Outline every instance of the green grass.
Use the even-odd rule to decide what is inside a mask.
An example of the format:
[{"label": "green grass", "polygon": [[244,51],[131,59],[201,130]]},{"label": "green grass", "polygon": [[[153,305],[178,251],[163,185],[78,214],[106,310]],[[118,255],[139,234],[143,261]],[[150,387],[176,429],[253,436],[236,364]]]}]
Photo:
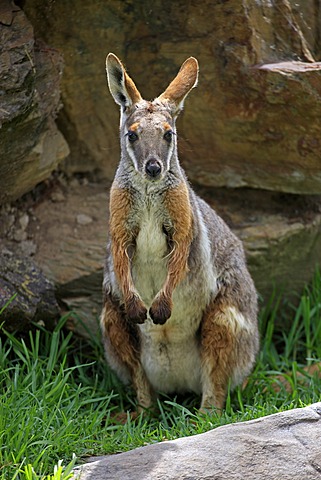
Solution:
[{"label": "green grass", "polygon": [[[317,375],[311,376],[303,368],[321,362],[321,273],[317,271],[312,284],[304,290],[295,307],[285,302],[275,294],[260,314],[261,349],[255,369],[244,388],[228,394],[226,409],[221,418],[215,414],[200,415],[197,411],[200,399],[191,395],[183,398],[161,396],[158,414],[141,416],[133,422],[129,415],[125,427],[114,422],[112,416],[121,411],[134,410],[134,394],[123,387],[108,369],[105,363],[99,339],[92,339],[91,345],[78,339],[64,328],[67,317],[63,317],[53,333],[39,327],[22,337],[1,331],[0,345],[0,479],[35,480],[67,480],[75,463],[82,463],[88,456],[120,452],[155,442],[203,432],[228,423],[247,420],[316,402],[321,400],[321,379]],[[282,379],[287,381],[287,390]]]}]

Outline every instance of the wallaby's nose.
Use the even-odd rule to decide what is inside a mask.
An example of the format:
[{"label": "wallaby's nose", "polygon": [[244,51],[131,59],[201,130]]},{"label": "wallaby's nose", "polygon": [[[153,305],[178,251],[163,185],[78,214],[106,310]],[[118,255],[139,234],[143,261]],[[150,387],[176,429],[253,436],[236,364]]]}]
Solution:
[{"label": "wallaby's nose", "polygon": [[145,170],[148,175],[153,178],[157,178],[160,175],[161,171],[161,165],[156,159],[152,158],[146,163]]}]

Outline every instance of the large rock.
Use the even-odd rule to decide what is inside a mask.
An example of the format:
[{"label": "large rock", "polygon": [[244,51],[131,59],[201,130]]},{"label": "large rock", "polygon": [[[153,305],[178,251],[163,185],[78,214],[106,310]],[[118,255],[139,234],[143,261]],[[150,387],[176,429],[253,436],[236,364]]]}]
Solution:
[{"label": "large rock", "polygon": [[2,251],[0,255],[0,324],[10,331],[19,330],[30,327],[31,322],[40,323],[51,329],[60,316],[60,311],[55,296],[54,284],[48,280],[40,269],[36,266],[32,260],[24,257],[20,257],[9,251]]},{"label": "large rock", "polygon": [[321,479],[321,402],[308,407],[280,413],[247,422],[223,426],[203,434],[152,445],[117,455],[104,457],[80,467],[75,474],[74,480],[192,480],[224,480],[316,480]]},{"label": "large rock", "polygon": [[[36,32],[63,53],[66,65],[62,86],[64,106],[59,123],[71,147],[71,155],[68,170],[75,171],[102,169],[107,178],[112,178],[119,157],[118,140],[118,111],[107,91],[104,62],[106,53],[113,51],[123,59],[145,98],[152,98],[163,91],[184,59],[191,54],[200,60],[200,76],[199,87],[190,97],[179,123],[181,159],[191,179],[206,186],[251,187],[298,193],[321,193],[320,157],[321,153],[321,63],[316,63],[305,39],[287,0],[277,2],[245,0],[187,2],[183,0],[172,2],[168,0],[146,2],[90,1],[74,2],[71,8],[68,2],[43,2],[39,0],[29,0],[25,6],[25,11],[34,24]],[[307,32],[310,24],[316,25],[318,10],[310,8],[314,12],[312,18],[306,13]]]},{"label": "large rock", "polygon": [[248,265],[258,291],[266,303],[275,288],[289,298],[301,292],[305,284],[311,280],[315,271],[316,265],[321,264],[321,197],[278,194],[274,192],[264,192],[248,189],[235,190],[221,189],[201,189],[200,193],[222,217],[243,242],[247,257]]},{"label": "large rock", "polygon": [[[32,255],[35,261],[43,270],[48,278],[56,284],[58,298],[70,309],[76,311],[84,326],[80,323],[73,328],[82,333],[96,332],[98,327],[98,318],[101,309],[103,268],[108,228],[108,199],[107,186],[101,183],[88,183],[74,180],[70,183],[58,184],[50,188],[50,195],[46,195],[29,209],[27,222],[23,213],[6,211],[0,221],[0,249],[5,247],[24,255]],[[276,285],[280,291],[282,287],[286,295],[301,291],[305,283],[311,279],[316,263],[321,263],[321,197],[296,196],[250,190],[204,189],[198,191],[218,212],[243,241],[246,251],[250,270],[260,294],[266,302]],[[5,229],[1,238],[1,224]]]},{"label": "large rock", "polygon": [[56,51],[39,42],[35,44],[32,26],[21,9],[17,7],[10,0],[2,0],[0,7],[0,156],[0,204],[17,198],[34,187],[38,183],[48,177],[62,159],[66,157],[69,151],[65,140],[55,123],[56,114],[61,106],[59,84],[62,73],[62,59],[60,54]]},{"label": "large rock", "polygon": [[[31,206],[24,215],[20,209],[15,210],[5,209],[0,220],[0,251],[5,248],[9,249],[26,258],[31,257],[41,268],[48,279],[55,284],[56,288],[55,292],[62,306],[65,305],[66,309],[75,311],[74,324],[71,318],[68,326],[86,336],[89,332],[96,333],[98,329],[98,317],[101,311],[102,289],[102,276],[108,227],[107,220],[108,197],[105,184],[84,184],[75,179],[70,182],[49,186],[35,204],[31,199]],[[24,216],[28,216],[28,221],[24,222]],[[27,207],[30,202],[26,201]]]}]

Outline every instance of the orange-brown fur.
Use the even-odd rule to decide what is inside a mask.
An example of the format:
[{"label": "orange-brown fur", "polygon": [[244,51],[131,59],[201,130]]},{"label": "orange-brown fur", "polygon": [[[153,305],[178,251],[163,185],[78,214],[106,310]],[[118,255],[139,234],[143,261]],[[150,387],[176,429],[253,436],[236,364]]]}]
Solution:
[{"label": "orange-brown fur", "polygon": [[129,131],[134,131],[134,132],[138,129],[139,125],[139,122],[137,122],[133,123],[131,126],[130,124]]},{"label": "orange-brown fur", "polygon": [[108,297],[106,297],[104,304],[103,320],[105,331],[111,342],[119,359],[124,363],[131,373],[136,369],[139,363],[139,333],[136,325],[132,325],[127,322],[119,307]]},{"label": "orange-brown fur", "polygon": [[105,296],[104,307],[101,320],[104,335],[109,339],[109,355],[112,348],[112,355],[116,358],[116,362],[123,364],[128,371],[132,380],[134,388],[139,392],[138,399],[138,404],[142,407],[148,407],[151,402],[153,394],[145,374],[141,366],[139,358],[140,342],[140,334],[136,325],[127,321],[123,312],[116,302],[112,301],[111,296]]},{"label": "orange-brown fur", "polygon": [[178,74],[175,78],[170,84],[160,98],[171,99],[177,103],[181,102],[186,95],[186,92],[195,85],[195,65],[193,60],[189,59],[188,58],[182,66]]},{"label": "orange-brown fur", "polygon": [[127,73],[125,73],[125,85],[128,93],[135,103],[140,101],[141,100],[141,96],[139,92],[131,78],[129,77]]},{"label": "orange-brown fur", "polygon": [[112,253],[114,261],[114,268],[124,296],[125,307],[128,314],[139,322],[145,319],[147,310],[146,309],[136,292],[132,279],[130,267],[130,263],[127,250],[133,239],[133,233],[128,227],[127,222],[131,207],[131,198],[130,194],[127,190],[113,186],[110,195],[110,231],[112,242]]},{"label": "orange-brown fur", "polygon": [[213,397],[208,404],[202,405],[202,408],[208,408],[212,405],[220,410],[223,408],[227,392],[228,383],[232,374],[232,370],[235,364],[234,351],[235,353],[235,335],[229,325],[221,321],[224,316],[226,308],[230,306],[222,301],[217,301],[210,305],[204,314],[201,327],[202,362],[203,364],[204,374],[208,376],[213,387]]},{"label": "orange-brown fur", "polygon": [[127,249],[131,242],[132,238],[132,233],[126,225],[131,206],[131,198],[129,193],[124,189],[113,186],[110,193],[110,231],[112,242],[112,252],[114,260],[115,272],[124,292],[125,297],[127,298],[130,292],[134,290],[134,288],[131,277],[128,255],[127,254]]},{"label": "orange-brown fur", "polygon": [[172,127],[171,127],[169,123],[165,122],[164,122],[163,126],[165,131],[167,131],[171,130]]},{"label": "orange-brown fur", "polygon": [[172,252],[171,252],[168,264],[168,276],[164,287],[164,291],[172,292],[187,272],[188,268],[187,262],[188,260],[189,250],[193,237],[193,219],[186,183],[182,183],[176,188],[170,189],[165,196],[164,204],[174,225],[174,232],[172,238],[174,245]]},{"label": "orange-brown fur", "polygon": [[174,290],[178,284],[184,277],[188,270],[187,264],[191,242],[193,237],[193,224],[192,213],[187,188],[185,183],[181,183],[178,187],[170,189],[165,195],[164,204],[173,223],[174,227],[174,232],[172,236],[173,248],[169,256],[168,265],[168,274],[164,285],[161,291],[151,307],[152,314],[155,316],[162,316],[169,317],[172,307],[172,295]]}]

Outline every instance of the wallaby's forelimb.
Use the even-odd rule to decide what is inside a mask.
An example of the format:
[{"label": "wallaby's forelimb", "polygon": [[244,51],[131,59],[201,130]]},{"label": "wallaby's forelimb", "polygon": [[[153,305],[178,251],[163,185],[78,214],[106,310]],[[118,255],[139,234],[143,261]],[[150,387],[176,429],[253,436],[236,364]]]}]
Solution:
[{"label": "wallaby's forelimb", "polygon": [[156,297],[150,309],[150,315],[155,324],[164,324],[171,314],[172,306],[172,295],[175,288],[188,271],[188,265],[187,263],[193,236],[193,228],[192,213],[186,183],[181,183],[176,188],[172,188],[166,193],[164,202],[173,226],[173,232],[172,237],[173,249],[170,254],[167,267],[168,273],[163,287]]},{"label": "wallaby's forelimb", "polygon": [[[184,277],[188,270],[187,262],[191,243],[193,236],[193,229],[192,214],[186,183],[181,183],[176,187],[171,189],[165,194],[164,205],[171,220],[173,232],[171,236],[173,247],[168,259],[168,275],[162,288],[155,298],[149,313],[155,324],[164,324],[171,314],[172,306],[172,294],[177,285]],[[147,316],[147,310],[136,290],[132,279],[130,261],[126,250],[134,240],[134,231],[126,224],[131,208],[131,195],[126,190],[113,186],[110,195],[110,230],[112,241],[112,252],[115,272],[121,285],[127,316],[136,323],[143,323]]]},{"label": "wallaby's forelimb", "polygon": [[131,207],[131,197],[129,192],[125,189],[113,186],[110,195],[110,231],[112,242],[112,251],[115,273],[120,284],[122,291],[127,315],[129,319],[136,323],[143,323],[147,316],[147,310],[135,288],[133,283],[130,266],[130,261],[128,256],[127,249],[133,240],[133,232],[127,224]]}]

